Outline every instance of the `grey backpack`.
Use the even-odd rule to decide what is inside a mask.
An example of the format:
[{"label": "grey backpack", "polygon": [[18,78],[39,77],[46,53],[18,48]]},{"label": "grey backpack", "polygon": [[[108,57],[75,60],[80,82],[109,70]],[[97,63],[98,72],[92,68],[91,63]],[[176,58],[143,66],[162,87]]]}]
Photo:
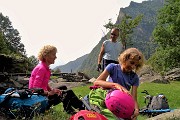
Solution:
[{"label": "grey backpack", "polygon": [[148,93],[147,90],[145,90],[142,92],[140,93],[145,93],[146,94],[144,103],[147,105],[142,109],[151,110],[158,110],[165,109],[169,109],[169,107],[168,100],[164,94],[158,94],[157,96],[153,96]]},{"label": "grey backpack", "polygon": [[166,95],[160,94],[156,96],[152,96],[152,97],[147,107],[148,109],[153,110],[168,109],[169,109],[169,106],[167,98],[164,96]]}]

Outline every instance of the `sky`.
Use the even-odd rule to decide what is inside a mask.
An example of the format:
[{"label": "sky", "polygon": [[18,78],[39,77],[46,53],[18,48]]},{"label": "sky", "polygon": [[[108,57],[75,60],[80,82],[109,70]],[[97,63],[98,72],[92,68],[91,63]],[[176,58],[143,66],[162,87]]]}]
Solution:
[{"label": "sky", "polygon": [[32,55],[37,56],[39,49],[44,46],[49,44],[56,46],[58,50],[57,57],[54,65],[51,65],[52,68],[56,66],[62,65],[74,60],[86,54],[90,53],[95,46],[99,43],[104,34],[108,32],[103,25],[107,24],[110,18],[114,24],[117,19],[120,8],[128,7],[131,1],[140,3],[146,0],[0,0],[0,11],[4,16],[8,16],[11,22],[13,27],[19,31],[21,37],[21,41],[25,46],[26,53],[28,57]]}]

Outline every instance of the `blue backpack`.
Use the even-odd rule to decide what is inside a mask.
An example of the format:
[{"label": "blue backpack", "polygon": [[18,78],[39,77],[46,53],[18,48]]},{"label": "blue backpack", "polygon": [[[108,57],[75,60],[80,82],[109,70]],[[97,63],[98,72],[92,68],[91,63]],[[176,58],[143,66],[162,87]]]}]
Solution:
[{"label": "blue backpack", "polygon": [[48,105],[48,98],[45,96],[44,96],[40,94],[44,92],[43,89],[28,89],[18,90],[13,88],[9,88],[4,92],[5,93],[0,95],[0,111],[2,112],[9,117],[13,119],[31,119],[36,114],[44,113]]}]

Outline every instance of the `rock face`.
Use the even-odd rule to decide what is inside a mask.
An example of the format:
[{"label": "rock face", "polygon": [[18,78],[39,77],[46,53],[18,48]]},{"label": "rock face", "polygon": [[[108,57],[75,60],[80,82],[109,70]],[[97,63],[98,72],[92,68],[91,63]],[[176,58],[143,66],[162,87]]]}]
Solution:
[{"label": "rock face", "polygon": [[180,109],[177,109],[172,112],[169,112],[161,114],[151,118],[150,118],[146,120],[179,120],[180,118]]},{"label": "rock face", "polygon": [[180,80],[180,68],[176,68],[174,69],[173,69],[167,72],[165,78],[166,79],[174,81],[179,80]]},{"label": "rock face", "polygon": [[139,75],[141,83],[144,82],[149,82],[160,83],[169,84],[170,82],[170,81],[174,80],[172,81],[180,80],[180,68],[176,68],[169,71],[163,76],[153,71],[152,68],[146,65],[138,72],[138,77]]}]

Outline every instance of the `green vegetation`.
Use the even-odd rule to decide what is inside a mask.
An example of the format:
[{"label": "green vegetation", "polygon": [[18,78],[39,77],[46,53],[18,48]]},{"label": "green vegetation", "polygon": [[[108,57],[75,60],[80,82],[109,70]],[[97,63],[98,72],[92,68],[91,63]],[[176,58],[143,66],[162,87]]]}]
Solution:
[{"label": "green vegetation", "polygon": [[180,2],[175,0],[168,0],[165,2],[167,2],[166,4],[161,10],[158,15],[158,23],[153,32],[153,35],[154,41],[158,44],[158,48],[155,54],[149,59],[149,63],[153,66],[156,71],[161,72],[165,71],[165,72],[173,68],[178,67],[176,68],[180,67],[180,62],[179,64],[180,58],[180,16]]},{"label": "green vegetation", "polygon": [[[180,81],[174,81],[169,84],[165,84],[149,83],[143,83],[139,86],[138,91],[138,100],[140,108],[144,107],[145,106],[144,99],[145,94],[140,92],[146,90],[152,95],[157,95],[161,93],[163,93],[168,99],[169,105],[171,109],[179,109],[180,107],[180,98],[179,94],[180,88],[179,89],[180,83]],[[35,118],[35,120],[66,120],[71,116],[69,115],[68,115],[64,112],[63,111],[62,103],[56,106],[51,110],[44,114],[46,115]],[[77,87],[73,88],[73,90],[76,94],[77,96],[82,95],[80,96],[84,96],[88,94],[90,90],[89,91],[89,86],[93,85],[91,84],[90,84],[86,86]],[[147,118],[147,116],[138,115],[138,120],[143,120]]]},{"label": "green vegetation", "polygon": [[2,13],[0,13],[0,50],[1,62],[2,62],[0,65],[0,72],[7,72],[12,73],[25,72],[27,73],[31,71],[33,67],[37,64],[38,61],[37,60],[34,56],[29,57],[29,58],[27,57],[25,47],[23,43],[21,43],[21,38],[20,34],[17,29],[13,28],[13,24],[12,26],[10,19],[9,21],[9,17],[5,16],[4,17]]},{"label": "green vegetation", "polygon": [[130,38],[129,40],[129,36],[133,33],[133,29],[136,28],[142,19],[143,17],[143,15],[140,15],[136,16],[133,20],[131,16],[125,14],[123,18],[122,17],[122,21],[118,24],[116,24],[118,23],[114,24],[110,21],[112,20],[110,19],[108,24],[107,24],[103,26],[107,29],[111,29],[110,30],[115,27],[120,29],[120,39],[125,49],[126,49],[126,46],[129,45],[129,46],[127,47],[132,46],[131,43]]}]

